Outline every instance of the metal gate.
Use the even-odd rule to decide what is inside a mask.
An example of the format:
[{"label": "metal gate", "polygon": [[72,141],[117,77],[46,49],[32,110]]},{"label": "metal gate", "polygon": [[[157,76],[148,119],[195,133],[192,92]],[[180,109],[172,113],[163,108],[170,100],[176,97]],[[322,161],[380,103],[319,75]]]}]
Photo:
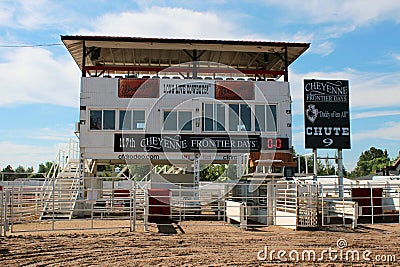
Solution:
[{"label": "metal gate", "polygon": [[318,187],[316,183],[308,182],[287,181],[285,182],[278,182],[276,186],[275,221],[275,225],[281,226],[294,229],[316,227],[318,226]]}]

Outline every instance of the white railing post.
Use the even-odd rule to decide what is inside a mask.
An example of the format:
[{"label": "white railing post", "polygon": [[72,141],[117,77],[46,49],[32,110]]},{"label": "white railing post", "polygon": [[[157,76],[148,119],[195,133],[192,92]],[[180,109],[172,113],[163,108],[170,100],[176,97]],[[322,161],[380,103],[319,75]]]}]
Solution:
[{"label": "white railing post", "polygon": [[136,180],[134,180],[133,183],[133,195],[134,193],[133,200],[133,223],[131,225],[131,230],[134,231],[135,231],[136,224],[136,220],[137,200],[137,187]]},{"label": "white railing post", "polygon": [[148,191],[146,190],[144,190],[144,198],[145,196],[144,202],[145,206],[144,204],[144,231],[148,232],[148,220],[149,206]]},{"label": "white railing post", "polygon": [[373,189],[371,184],[369,184],[370,188],[370,195],[371,211],[371,223],[374,224],[374,204]]},{"label": "white railing post", "polygon": [[246,230],[247,230],[247,218],[248,216],[247,211],[247,207],[246,203],[242,202],[240,206],[240,228]]},{"label": "white railing post", "polygon": [[9,227],[8,222],[7,211],[7,207],[10,202],[10,191],[8,190],[5,191],[4,208],[4,221],[3,226],[4,236],[8,235],[7,234],[8,228]]},{"label": "white railing post", "polygon": [[3,215],[4,207],[3,205],[4,191],[2,186],[0,186],[0,215],[0,235],[2,234],[3,230],[4,223],[3,219]]},{"label": "white railing post", "polygon": [[353,220],[352,227],[354,230],[357,226],[358,214],[358,204],[359,203],[355,202],[354,207],[354,215]]},{"label": "white railing post", "polygon": [[53,178],[52,181],[52,229],[54,232],[54,225],[55,213],[54,209],[55,207],[55,197],[54,199],[55,191],[55,178]]}]

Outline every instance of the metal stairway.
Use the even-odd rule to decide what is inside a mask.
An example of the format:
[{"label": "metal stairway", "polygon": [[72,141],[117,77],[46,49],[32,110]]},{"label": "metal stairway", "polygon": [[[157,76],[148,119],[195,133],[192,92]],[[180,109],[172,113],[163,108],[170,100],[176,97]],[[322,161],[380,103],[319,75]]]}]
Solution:
[{"label": "metal stairway", "polygon": [[54,219],[66,219],[70,220],[72,217],[76,203],[82,184],[79,178],[79,161],[72,159],[70,159],[56,177],[49,179],[43,196],[44,202],[44,206],[39,220]]},{"label": "metal stairway", "polygon": [[[68,154],[64,151],[60,150],[57,157],[48,173],[45,181],[42,186],[42,199],[43,207],[40,216],[40,220],[59,219],[66,219],[70,220],[72,218],[78,197],[83,188],[83,183],[79,176],[79,151],[78,144],[75,140],[70,140]],[[89,161],[85,166],[85,171],[90,172],[90,166],[94,163]]]}]

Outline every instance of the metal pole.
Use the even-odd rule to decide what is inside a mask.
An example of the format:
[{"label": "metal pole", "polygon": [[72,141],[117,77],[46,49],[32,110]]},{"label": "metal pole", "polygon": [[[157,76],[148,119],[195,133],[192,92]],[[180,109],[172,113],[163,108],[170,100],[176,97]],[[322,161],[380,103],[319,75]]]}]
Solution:
[{"label": "metal pole", "polygon": [[144,216],[144,231],[148,232],[148,221],[149,205],[149,200],[148,191],[149,190],[145,189],[144,194],[145,199]]},{"label": "metal pole", "polygon": [[298,173],[301,173],[301,166],[300,165],[301,161],[301,157],[299,154],[297,158],[298,160]]},{"label": "metal pole", "polygon": [[193,79],[196,79],[197,77],[198,71],[197,67],[198,69],[197,63],[198,65],[197,60],[197,51],[195,48],[193,51]]},{"label": "metal pole", "polygon": [[195,154],[194,165],[194,199],[197,200],[198,200],[199,196],[199,189],[200,171],[200,154]]},{"label": "metal pole", "polygon": [[83,41],[82,48],[82,73],[82,77],[86,77],[86,69],[85,71],[86,63],[86,46],[85,41]]},{"label": "metal pole", "polygon": [[3,204],[3,196],[4,198],[3,192],[4,192],[2,187],[0,186],[0,214],[0,236],[3,231],[3,213],[4,209]]},{"label": "metal pole", "polygon": [[14,182],[13,184],[11,194],[10,193],[8,190],[8,196],[7,194],[8,201],[5,202],[10,203],[10,219],[7,220],[7,230],[11,230],[10,231],[11,234],[13,230],[13,223],[15,219],[14,216],[14,208],[13,210],[14,202],[14,193],[15,195]]},{"label": "metal pole", "polygon": [[317,170],[318,172],[317,167],[317,149],[313,149],[313,165],[314,171],[313,169],[314,177],[314,181],[317,181]]},{"label": "metal pole", "polygon": [[305,173],[308,174],[309,173],[308,168],[308,157],[306,154],[305,159]]},{"label": "metal pole", "polygon": [[4,227],[3,225],[4,236],[6,236],[7,235],[8,227],[7,209],[8,204],[10,201],[10,191],[8,190],[5,191],[5,195],[4,212]]},{"label": "metal pole", "polygon": [[285,56],[284,61],[285,59],[284,65],[285,63],[285,68],[284,81],[287,82],[288,82],[289,74],[288,68],[289,64],[288,59],[288,48],[289,47],[285,46]]},{"label": "metal pole", "polygon": [[136,207],[137,203],[137,190],[136,192],[137,188],[136,181],[135,179],[133,182],[134,183],[133,187],[134,187],[133,193],[134,193],[133,212],[133,222],[131,228],[132,226],[132,231],[135,231],[136,223],[136,213],[137,205]]},{"label": "metal pole", "polygon": [[342,153],[342,149],[338,149],[338,179],[339,193],[339,197],[342,198],[343,198],[344,194],[343,181],[343,170]]},{"label": "metal pole", "polygon": [[54,197],[55,193],[55,179],[57,178],[52,178],[52,230],[53,232],[55,228],[54,224],[55,216],[55,209],[54,211],[55,205],[55,201]]}]

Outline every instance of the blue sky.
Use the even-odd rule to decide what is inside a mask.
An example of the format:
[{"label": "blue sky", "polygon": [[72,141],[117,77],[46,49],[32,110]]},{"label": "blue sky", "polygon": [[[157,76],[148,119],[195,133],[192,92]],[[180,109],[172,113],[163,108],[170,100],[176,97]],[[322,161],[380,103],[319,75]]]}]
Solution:
[{"label": "blue sky", "polygon": [[[22,0],[6,1],[0,0],[0,118],[2,122],[0,129],[0,168],[12,163],[15,168],[19,165],[37,167],[38,163],[53,160],[59,148],[64,146],[70,137],[74,137],[74,122],[78,120],[79,87],[80,71],[63,45],[20,47],[26,45],[49,44],[61,44],[60,35],[95,35],[214,39],[283,41],[292,42],[311,42],[311,48],[291,66],[289,80],[291,84],[293,104],[293,144],[298,153],[310,153],[304,147],[304,132],[302,110],[302,84],[304,79],[348,79],[350,83],[352,150],[344,150],[344,162],[347,170],[353,169],[361,152],[373,146],[388,150],[390,158],[396,157],[400,148],[400,0],[365,1],[359,0],[348,1],[344,0],[310,1],[297,0],[185,1],[120,1],[92,0],[78,1]],[[321,150],[318,155],[334,154],[334,151]]]}]

